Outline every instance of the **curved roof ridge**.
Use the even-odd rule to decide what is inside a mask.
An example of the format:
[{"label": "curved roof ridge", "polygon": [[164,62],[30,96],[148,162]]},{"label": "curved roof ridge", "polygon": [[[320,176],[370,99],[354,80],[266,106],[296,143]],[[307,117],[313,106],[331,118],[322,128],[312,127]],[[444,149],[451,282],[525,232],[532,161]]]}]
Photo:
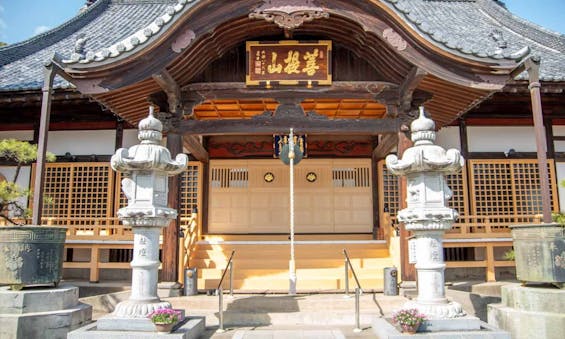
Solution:
[{"label": "curved roof ridge", "polygon": [[195,0],[162,0],[158,1],[154,0],[115,0],[117,3],[124,4],[155,3],[170,4],[164,12],[147,25],[142,27],[135,32],[117,41],[115,41],[109,46],[104,47],[95,51],[89,51],[85,53],[72,53],[70,58],[62,60],[66,64],[86,64],[104,61],[110,58],[115,58],[125,53],[134,51],[144,45],[154,36],[160,34],[164,27],[177,19],[185,11],[199,1]]},{"label": "curved roof ridge", "polygon": [[47,31],[20,42],[8,45],[0,48],[0,66],[8,64],[12,62],[30,55],[48,47],[66,38],[90,22],[98,17],[100,13],[104,11],[112,0],[98,0],[72,18],[56,27]]},{"label": "curved roof ridge", "polygon": [[546,28],[514,14],[506,8],[492,0],[481,0],[479,1],[481,8],[485,9],[487,14],[497,21],[507,29],[511,30],[543,46],[549,47],[562,53],[565,53],[565,34],[560,33]]},{"label": "curved roof ridge", "polygon": [[[453,17],[454,6],[464,4],[477,13],[479,9],[476,4],[482,0],[384,0],[408,22],[415,29],[422,35],[444,49],[469,57],[484,59],[498,60],[502,59],[509,60],[519,60],[529,53],[529,49],[525,46],[515,46],[511,49],[504,46],[503,48],[490,46],[478,46],[474,42],[472,43],[452,32],[446,31],[444,26],[438,26],[436,21],[438,16],[445,15],[445,18]],[[435,7],[434,2],[439,3],[443,3],[452,9],[440,7]],[[492,41],[489,45],[493,45],[497,41]],[[496,3],[496,0],[486,0],[491,2]]]}]

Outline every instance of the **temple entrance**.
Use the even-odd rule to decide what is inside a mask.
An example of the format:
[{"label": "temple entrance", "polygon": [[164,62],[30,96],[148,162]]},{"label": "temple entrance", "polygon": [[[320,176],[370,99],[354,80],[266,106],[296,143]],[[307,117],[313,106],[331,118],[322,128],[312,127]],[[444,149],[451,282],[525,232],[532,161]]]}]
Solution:
[{"label": "temple entrance", "polygon": [[[217,234],[287,234],[289,230],[289,177],[288,168],[277,159],[270,160],[214,160],[210,162],[209,203],[209,214],[208,233]],[[296,234],[336,233],[371,233],[373,228],[371,166],[370,159],[305,159],[295,168]]]}]

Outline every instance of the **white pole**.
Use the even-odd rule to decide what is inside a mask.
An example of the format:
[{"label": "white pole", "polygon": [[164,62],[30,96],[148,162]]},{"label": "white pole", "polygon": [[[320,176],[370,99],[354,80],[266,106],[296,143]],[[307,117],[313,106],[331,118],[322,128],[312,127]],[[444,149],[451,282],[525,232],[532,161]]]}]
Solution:
[{"label": "white pole", "polygon": [[294,141],[293,128],[290,129],[289,144],[290,175],[290,247],[289,278],[289,295],[296,295],[296,270],[295,266],[294,243],[294,160],[295,156],[294,149]]}]

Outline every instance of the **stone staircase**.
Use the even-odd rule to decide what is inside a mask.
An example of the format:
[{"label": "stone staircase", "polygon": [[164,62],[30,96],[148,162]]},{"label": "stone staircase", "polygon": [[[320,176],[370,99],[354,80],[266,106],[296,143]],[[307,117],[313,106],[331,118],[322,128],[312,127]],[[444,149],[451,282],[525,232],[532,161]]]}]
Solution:
[{"label": "stone staircase", "polygon": [[[198,268],[198,289],[202,291],[216,288],[233,249],[236,252],[234,258],[233,288],[239,292],[268,293],[287,292],[289,285],[288,271],[290,252],[290,243],[284,236],[256,238],[240,240],[244,237],[224,236],[220,241],[217,237],[198,242],[190,260],[190,266]],[[383,268],[393,265],[386,242],[369,240],[369,236],[360,235],[338,240],[327,239],[317,240],[303,236],[296,241],[295,248],[297,279],[297,291],[302,292],[328,292],[343,291],[345,287],[345,277],[343,249],[347,249],[353,266],[358,277],[362,288],[366,291],[380,291],[383,287]],[[351,291],[356,286],[351,272],[349,286]],[[227,277],[223,288],[229,288]]]}]

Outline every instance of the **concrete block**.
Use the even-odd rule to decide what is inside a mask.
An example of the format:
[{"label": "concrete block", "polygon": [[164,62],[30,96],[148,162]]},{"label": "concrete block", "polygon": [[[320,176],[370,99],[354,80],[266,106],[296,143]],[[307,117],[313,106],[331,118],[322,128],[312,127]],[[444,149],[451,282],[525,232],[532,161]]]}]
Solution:
[{"label": "concrete block", "polygon": [[[117,316],[111,314],[106,316],[99,319],[97,323],[97,329],[107,331],[136,331],[153,332],[155,331],[155,327],[149,318],[128,318]],[[182,318],[183,320],[185,317],[185,310],[176,310],[181,312]]]},{"label": "concrete block", "polygon": [[0,287],[0,314],[20,314],[38,312],[45,312],[62,310],[76,306],[78,302],[79,289],[77,287],[68,285],[62,285],[55,288],[34,288],[17,291],[10,290],[8,286],[4,286]]},{"label": "concrete block", "polygon": [[[481,321],[481,325],[479,330],[461,331],[457,331],[453,330],[449,331],[429,332],[422,332],[412,335],[412,337],[425,338],[457,339],[511,339],[510,334],[507,332],[499,330],[492,326]],[[401,339],[406,338],[406,334],[402,333],[385,318],[375,318],[372,323],[372,327],[377,339]]]},{"label": "concrete block", "polygon": [[97,323],[93,323],[76,330],[68,334],[67,339],[132,339],[143,338],[166,339],[198,339],[205,330],[205,321],[204,317],[187,317],[181,324],[181,326],[176,329],[171,333],[167,334],[155,332],[125,331],[101,330],[97,329]]},{"label": "concrete block", "polygon": [[177,282],[162,282],[158,284],[158,288],[157,293],[160,298],[178,297],[182,296],[182,285]]},{"label": "concrete block", "polygon": [[431,319],[423,322],[420,326],[421,331],[435,332],[446,331],[464,331],[481,330],[481,322],[479,318],[471,316],[466,316],[464,317],[449,319]]},{"label": "concrete block", "polygon": [[20,314],[0,314],[0,338],[7,339],[47,338],[52,339],[66,338],[68,332],[87,324],[92,320],[92,306],[80,303],[74,307],[63,310],[44,312]]}]

